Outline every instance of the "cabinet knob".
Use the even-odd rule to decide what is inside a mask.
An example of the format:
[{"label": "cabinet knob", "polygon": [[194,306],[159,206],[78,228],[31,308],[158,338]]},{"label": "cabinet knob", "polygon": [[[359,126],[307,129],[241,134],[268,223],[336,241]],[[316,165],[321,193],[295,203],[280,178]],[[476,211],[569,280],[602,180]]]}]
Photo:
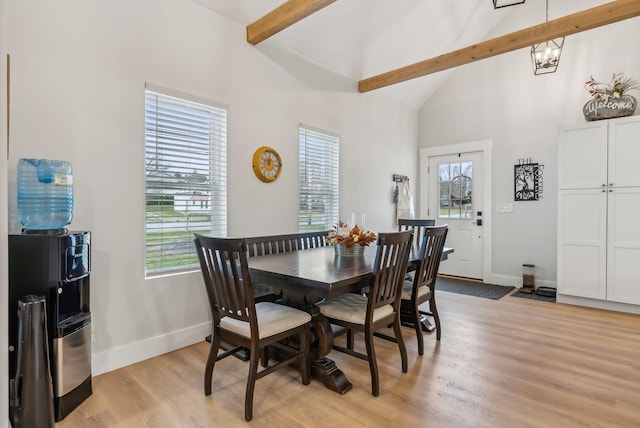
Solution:
[{"label": "cabinet knob", "polygon": [[602,184],[602,187],[606,187],[606,184]]},{"label": "cabinet knob", "polygon": [[613,186],[613,183],[609,183],[609,186]]}]

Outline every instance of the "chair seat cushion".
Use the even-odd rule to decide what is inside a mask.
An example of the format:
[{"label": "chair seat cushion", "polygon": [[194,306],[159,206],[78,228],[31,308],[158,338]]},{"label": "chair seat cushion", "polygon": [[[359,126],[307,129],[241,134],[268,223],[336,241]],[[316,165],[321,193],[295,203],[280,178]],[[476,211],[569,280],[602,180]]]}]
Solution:
[{"label": "chair seat cushion", "polygon": [[[401,296],[401,300],[411,300],[411,295],[413,287],[413,282],[405,281],[403,285]],[[430,288],[426,286],[420,286],[417,291],[417,298],[424,296],[430,296],[431,292]]]},{"label": "chair seat cushion", "polygon": [[[258,324],[258,330],[259,338],[265,338],[299,326],[311,322],[311,316],[306,312],[287,306],[269,302],[260,302],[255,305]],[[247,338],[251,338],[250,323],[227,317],[223,317],[220,322],[220,327],[226,330],[231,331]]]},{"label": "chair seat cushion", "polygon": [[[359,294],[355,294],[349,293],[333,299],[326,300],[318,304],[321,313],[328,318],[340,320],[356,324],[364,325],[366,316],[367,298]],[[386,305],[375,310],[373,316],[374,321],[394,313],[392,305]]]}]

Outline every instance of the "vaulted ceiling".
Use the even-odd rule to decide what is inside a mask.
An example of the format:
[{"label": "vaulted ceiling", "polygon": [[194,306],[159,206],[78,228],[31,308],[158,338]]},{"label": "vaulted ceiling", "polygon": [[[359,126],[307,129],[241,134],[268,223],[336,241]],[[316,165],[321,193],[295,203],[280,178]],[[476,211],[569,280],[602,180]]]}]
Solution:
[{"label": "vaulted ceiling", "polygon": [[[470,58],[478,53],[473,50],[483,46],[490,55],[496,47],[481,43],[501,36],[520,33],[518,37],[504,38],[498,46],[505,51],[504,43],[522,42],[523,29],[545,23],[545,0],[527,0],[524,4],[494,10],[491,0],[393,0],[327,0],[317,1],[319,10],[258,43],[256,47],[289,71],[308,83],[325,89],[358,92],[358,83],[379,75],[453,52],[449,57],[464,65],[460,58],[462,52]],[[376,90],[418,109],[454,70],[448,67],[442,71],[424,73],[424,66],[422,76],[386,86]],[[249,26],[283,4],[285,0],[194,0],[245,27]],[[609,3],[612,0],[551,0],[549,6],[549,21]],[[536,28],[523,36],[534,37],[553,28]],[[634,11],[639,9],[640,0],[624,0]],[[604,10],[592,15],[593,20],[605,22]],[[583,31],[578,23],[565,23],[565,28],[573,28],[574,32]],[[529,61],[528,48],[518,48],[524,61]],[[433,66],[433,61],[424,65]]]}]

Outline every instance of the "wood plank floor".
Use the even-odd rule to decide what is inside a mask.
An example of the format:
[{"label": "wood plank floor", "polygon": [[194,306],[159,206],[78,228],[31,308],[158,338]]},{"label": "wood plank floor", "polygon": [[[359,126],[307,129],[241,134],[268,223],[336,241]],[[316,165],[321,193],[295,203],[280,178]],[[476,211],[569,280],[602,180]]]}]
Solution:
[{"label": "wood plank floor", "polygon": [[[334,352],[330,355],[353,383],[353,389],[344,396],[331,392],[314,380],[309,386],[302,385],[298,373],[286,368],[257,381],[252,427],[578,427],[640,427],[640,316],[505,296],[498,301],[438,291],[437,298],[443,324],[443,335],[440,343],[435,342],[435,334],[425,334],[425,355],[419,358],[413,330],[403,328],[409,355],[409,373],[401,373],[399,353],[395,344],[381,340],[376,340],[382,392],[378,398],[370,395],[370,377],[367,362]],[[209,343],[204,342],[93,378],[94,394],[56,426],[60,428],[76,427],[234,427],[247,425],[243,417],[245,384],[248,364],[234,358],[225,359],[217,365],[213,379],[213,394],[206,398],[203,393],[203,372]]]}]

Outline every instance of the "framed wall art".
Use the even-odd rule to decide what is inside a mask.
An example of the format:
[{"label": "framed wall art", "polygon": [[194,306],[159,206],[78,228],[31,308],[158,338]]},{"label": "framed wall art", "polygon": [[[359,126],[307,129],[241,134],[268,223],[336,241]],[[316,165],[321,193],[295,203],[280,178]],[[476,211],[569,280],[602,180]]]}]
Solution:
[{"label": "framed wall art", "polygon": [[520,163],[514,166],[514,201],[537,201],[541,199],[543,191],[542,174],[544,166],[537,163],[532,163],[529,158],[527,163]]}]

